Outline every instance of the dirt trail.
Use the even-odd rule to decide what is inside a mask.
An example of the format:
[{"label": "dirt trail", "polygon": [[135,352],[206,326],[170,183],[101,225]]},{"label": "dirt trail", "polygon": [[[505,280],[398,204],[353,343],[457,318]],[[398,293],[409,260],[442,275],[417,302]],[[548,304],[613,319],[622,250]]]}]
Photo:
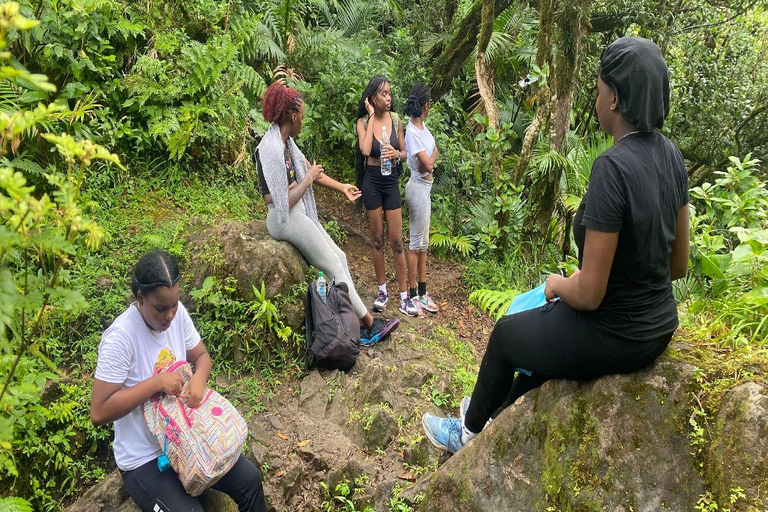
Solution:
[{"label": "dirt trail", "polygon": [[[467,299],[470,291],[463,281],[463,268],[461,264],[429,254],[427,273],[428,291],[441,310],[436,314],[425,313],[424,318],[409,318],[399,312],[395,298],[397,289],[392,252],[386,240],[384,250],[388,291],[391,299],[384,313],[387,318],[398,317],[422,335],[429,336],[436,326],[443,326],[452,330],[459,337],[472,343],[476,348],[478,355],[483,353],[494,322],[477,307],[469,304]],[[334,220],[348,233],[347,241],[340,247],[345,251],[357,290],[364,302],[370,307],[378,293],[373,266],[371,244],[365,212],[358,212],[354,204],[350,203],[339,194],[321,188],[315,192],[319,215],[323,221]],[[407,249],[407,231],[404,235]]]},{"label": "dirt trail", "polygon": [[[216,384],[238,403],[249,424],[250,444],[247,455],[263,472],[269,512],[309,512],[328,509],[334,501],[338,507],[332,510],[350,510],[335,499],[337,484],[346,481],[351,489],[346,496],[358,511],[372,506],[375,511],[402,510],[391,502],[402,498],[412,505],[427,476],[433,472],[446,455],[432,446],[423,434],[421,415],[427,411],[457,414],[447,397],[455,393],[454,375],[466,375],[467,369],[457,362],[450,336],[434,335],[439,326],[448,329],[458,338],[473,344],[479,360],[494,323],[478,308],[469,306],[460,264],[430,256],[427,281],[430,293],[441,309],[420,319],[401,315],[392,300],[382,316],[401,318],[401,325],[390,337],[375,347],[363,349],[353,371],[346,373],[314,370],[299,380],[287,379],[271,392],[254,391],[251,385],[259,381],[245,376],[217,375]],[[318,210],[323,221],[335,220],[347,233],[347,241],[340,246],[346,252],[354,282],[365,303],[371,305],[377,294],[366,218],[338,194],[322,189],[317,191]],[[139,512],[123,492],[119,477],[115,475],[93,488],[83,500],[72,505],[68,510]],[[397,295],[392,254],[387,242],[385,252],[388,285],[391,295]],[[219,496],[220,504],[205,507],[212,512],[234,512],[234,504]]]}]

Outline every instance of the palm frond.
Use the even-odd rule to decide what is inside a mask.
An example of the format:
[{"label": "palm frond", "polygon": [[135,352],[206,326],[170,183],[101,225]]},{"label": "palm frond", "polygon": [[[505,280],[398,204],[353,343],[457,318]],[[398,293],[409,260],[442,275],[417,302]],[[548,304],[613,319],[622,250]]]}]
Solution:
[{"label": "palm frond", "polygon": [[556,150],[550,146],[548,139],[540,139],[534,147],[532,159],[531,160],[530,171],[534,178],[545,175],[552,171],[557,166],[567,167],[567,160]]},{"label": "palm frond", "polygon": [[362,30],[370,26],[371,22],[377,18],[379,14],[376,4],[365,0],[344,0],[340,3],[336,13],[330,26],[337,29],[341,30],[344,37],[349,37]]}]

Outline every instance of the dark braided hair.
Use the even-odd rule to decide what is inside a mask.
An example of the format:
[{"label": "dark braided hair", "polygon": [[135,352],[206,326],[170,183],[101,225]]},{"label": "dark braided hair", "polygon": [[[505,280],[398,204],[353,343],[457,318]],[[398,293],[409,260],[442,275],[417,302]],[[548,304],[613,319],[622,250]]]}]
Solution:
[{"label": "dark braided hair", "polygon": [[136,298],[140,292],[145,296],[157,288],[164,286],[171,288],[180,282],[180,272],[176,260],[168,252],[156,250],[158,251],[152,251],[142,256],[134,267],[131,282],[131,289]]},{"label": "dark braided hair", "polygon": [[[372,77],[361,96],[358,109],[357,118],[358,119],[368,116],[367,110],[365,106],[365,101],[377,93],[388,81],[387,77],[380,74]],[[361,190],[365,169],[365,160],[359,148],[359,140],[356,144],[356,187]],[[362,200],[358,198],[358,206],[362,206]],[[391,108],[395,107],[393,103]]]},{"label": "dark braided hair", "polygon": [[408,99],[404,108],[404,115],[411,117],[421,117],[423,107],[430,101],[431,95],[429,87],[422,83],[415,83],[410,91]]},{"label": "dark braided hair", "polygon": [[286,122],[292,114],[299,112],[303,99],[300,92],[280,82],[275,82],[266,89],[263,98],[262,115],[267,122],[276,122],[279,124]]}]

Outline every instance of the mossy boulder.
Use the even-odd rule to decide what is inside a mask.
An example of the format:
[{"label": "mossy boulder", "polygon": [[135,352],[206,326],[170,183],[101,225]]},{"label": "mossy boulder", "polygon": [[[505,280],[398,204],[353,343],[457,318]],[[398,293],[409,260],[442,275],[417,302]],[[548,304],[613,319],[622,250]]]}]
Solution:
[{"label": "mossy boulder", "polygon": [[260,288],[263,281],[267,298],[271,298],[278,294],[287,294],[295,284],[304,281],[304,274],[308,267],[302,255],[291,244],[275,240],[268,232],[265,220],[255,220],[250,222],[230,221],[198,231],[189,237],[187,244],[189,259],[185,274],[189,276],[190,282],[185,288],[189,290],[201,287],[206,277],[214,276],[221,282],[230,277],[237,279],[236,292],[238,298],[251,301],[254,297],[252,287]]},{"label": "mossy boulder", "polygon": [[[140,509],[127,494],[118,470],[114,470],[103,481],[91,488],[78,500],[65,510],[65,512],[140,512]],[[237,512],[239,507],[225,494],[210,488],[202,494],[199,499],[206,512]]]},{"label": "mossy boulder", "polygon": [[741,489],[744,496],[734,502],[730,510],[756,512],[768,509],[768,432],[768,389],[754,382],[747,382],[731,390],[724,399],[717,417],[706,461],[707,479],[711,490],[720,503],[728,503],[732,495],[737,495],[737,489]]},{"label": "mossy boulder", "polygon": [[599,511],[688,511],[694,509],[705,488],[693,456],[686,429],[694,383],[692,366],[662,360],[649,369],[629,375],[610,376],[586,383],[560,380],[551,381],[531,392],[496,418],[484,432],[445,463],[426,485],[423,510],[489,511],[518,510]]}]

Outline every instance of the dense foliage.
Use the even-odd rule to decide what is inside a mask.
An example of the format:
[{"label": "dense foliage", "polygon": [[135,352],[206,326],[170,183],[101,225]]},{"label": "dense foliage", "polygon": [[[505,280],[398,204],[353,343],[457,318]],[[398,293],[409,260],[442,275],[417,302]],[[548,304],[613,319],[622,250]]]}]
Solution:
[{"label": "dense foliage", "polygon": [[[100,332],[126,304],[128,267],[142,251],[159,246],[184,259],[184,240],[193,218],[202,223],[264,216],[263,204],[254,198],[250,149],[266,128],[260,114],[260,96],[269,82],[283,79],[303,91],[308,109],[300,142],[306,154],[321,161],[331,176],[354,180],[355,121],[360,94],[371,75],[384,72],[391,80],[395,108],[400,111],[412,82],[434,82],[435,64],[449,48],[459,24],[474,13],[471,1],[260,0],[149,2],[126,0],[27,0],[0,6],[0,126],[0,460],[1,494],[30,500],[37,510],[57,510],[107,469],[110,429],[92,427],[88,418],[89,389]],[[432,247],[437,254],[462,260],[476,300],[491,311],[502,311],[512,295],[538,282],[544,272],[573,268],[575,252],[569,230],[573,212],[587,184],[592,162],[613,141],[599,132],[594,114],[595,80],[601,48],[620,35],[644,35],[660,43],[672,71],[673,105],[664,133],[681,146],[690,168],[692,214],[690,275],[676,288],[686,326],[726,348],[762,346],[768,329],[768,228],[765,162],[768,156],[768,13],[763,2],[623,1],[587,3],[592,29],[584,35],[566,145],[553,149],[549,133],[538,134],[524,175],[514,173],[528,127],[542,102],[539,87],[549,83],[551,69],[535,64],[541,25],[536,7],[500,1],[485,55],[493,75],[498,127],[492,123],[479,96],[474,56],[458,63],[458,71],[427,119],[441,152],[433,192]],[[254,301],[242,302],[229,295],[230,283],[209,281],[195,294],[202,306],[196,319],[222,371],[259,369],[271,383],[278,372],[295,367],[301,339],[284,326],[275,304],[258,292]],[[533,255],[524,228],[536,197],[534,187],[558,169],[550,226]],[[237,345],[255,347],[252,361],[238,360]],[[274,350],[275,338],[289,348]]]}]

